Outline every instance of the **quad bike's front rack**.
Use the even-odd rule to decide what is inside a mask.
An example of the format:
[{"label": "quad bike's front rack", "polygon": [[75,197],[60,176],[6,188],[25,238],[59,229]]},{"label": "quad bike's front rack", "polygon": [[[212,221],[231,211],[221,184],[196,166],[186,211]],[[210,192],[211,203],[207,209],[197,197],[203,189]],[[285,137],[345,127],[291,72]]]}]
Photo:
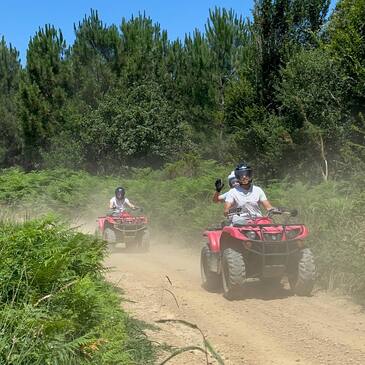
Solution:
[{"label": "quad bike's front rack", "polygon": [[[244,242],[245,247],[248,251],[260,256],[262,261],[262,266],[263,270],[262,275],[265,277],[279,276],[283,274],[289,263],[290,257],[298,252],[303,245],[303,241],[299,238],[306,235],[307,232],[304,225],[294,224],[250,224],[239,228],[240,233],[244,235],[248,240]],[[258,239],[253,239],[247,236],[247,232],[255,232]],[[297,235],[290,239],[287,238],[288,232],[292,232],[297,230]],[[278,230],[274,230],[274,232],[270,232],[265,228],[278,228]],[[245,226],[245,230],[241,228]]]}]

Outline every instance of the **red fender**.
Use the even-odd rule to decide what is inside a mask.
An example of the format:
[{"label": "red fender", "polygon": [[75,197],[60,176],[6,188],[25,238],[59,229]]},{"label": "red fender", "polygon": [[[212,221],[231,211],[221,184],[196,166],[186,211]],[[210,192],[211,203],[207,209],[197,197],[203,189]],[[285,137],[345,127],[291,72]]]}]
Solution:
[{"label": "red fender", "polygon": [[299,231],[298,235],[293,238],[296,240],[300,240],[304,239],[309,235],[309,231],[307,227],[304,225],[291,225],[293,226],[288,226],[286,227],[286,231],[295,230],[295,229],[299,229]]},{"label": "red fender", "polygon": [[223,228],[223,231],[230,235],[230,236],[235,238],[239,240],[243,240],[247,241],[248,240],[246,236],[245,236],[240,232],[239,228],[232,226],[227,226]]},{"label": "red fender", "polygon": [[204,234],[208,239],[211,252],[218,253],[216,252],[220,252],[220,240],[222,232],[221,230],[216,230],[218,231],[206,231]]},{"label": "red fender", "polygon": [[103,232],[104,230],[105,220],[106,220],[108,219],[104,217],[100,217],[98,220],[98,227],[100,232]]}]

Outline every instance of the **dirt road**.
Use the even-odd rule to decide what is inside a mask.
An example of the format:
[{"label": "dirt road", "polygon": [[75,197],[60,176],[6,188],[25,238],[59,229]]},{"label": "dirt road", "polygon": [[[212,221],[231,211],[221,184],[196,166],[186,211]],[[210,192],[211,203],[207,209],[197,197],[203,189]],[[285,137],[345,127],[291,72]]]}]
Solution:
[{"label": "dirt road", "polygon": [[[127,298],[134,302],[126,302],[123,306],[136,317],[150,323],[155,323],[160,319],[182,319],[198,325],[214,348],[223,359],[225,364],[275,365],[298,364],[315,365],[319,364],[344,365],[365,364],[365,315],[360,307],[343,298],[328,295],[320,291],[314,291],[312,298],[291,296],[286,284],[276,292],[268,291],[258,282],[249,283],[246,299],[228,302],[220,293],[209,293],[200,287],[199,253],[168,246],[154,246],[149,254],[134,254],[125,252],[121,249],[110,256],[105,264],[113,269],[106,275],[115,284],[123,288]],[[149,331],[148,335],[157,342],[179,347],[194,345],[202,347],[202,337],[198,331],[181,324],[168,322],[164,324],[158,324],[160,331]],[[167,364],[206,364],[205,355],[198,351],[188,351],[174,358]],[[218,364],[211,356],[208,363]],[[168,352],[161,354],[161,360],[168,356]]]}]

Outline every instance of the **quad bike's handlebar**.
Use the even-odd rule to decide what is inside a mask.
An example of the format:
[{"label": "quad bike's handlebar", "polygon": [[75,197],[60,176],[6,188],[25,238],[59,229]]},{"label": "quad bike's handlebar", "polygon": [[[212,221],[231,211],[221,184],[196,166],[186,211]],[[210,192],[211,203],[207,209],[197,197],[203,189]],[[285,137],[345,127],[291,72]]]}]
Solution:
[{"label": "quad bike's handlebar", "polygon": [[281,207],[277,207],[279,208],[274,208],[268,211],[267,215],[268,217],[272,217],[274,215],[280,215],[285,214],[290,216],[291,217],[296,217],[298,214],[298,210],[296,209],[292,209]]},{"label": "quad bike's handlebar", "polygon": [[124,211],[128,212],[133,211],[139,211],[141,213],[143,212],[143,208],[141,207],[135,206],[134,208],[128,207],[127,207],[123,209],[115,207],[111,209],[110,210],[110,214],[114,215],[118,215]]},{"label": "quad bike's handlebar", "polygon": [[[282,214],[288,215],[291,217],[295,217],[299,214],[297,209],[290,209],[282,207],[277,207],[279,208],[274,208],[268,211],[266,216],[270,218],[274,215],[284,215]],[[232,210],[231,208],[227,216],[228,218],[232,218],[233,216],[238,214],[242,216],[246,216],[248,218],[256,218],[258,217],[254,215],[248,211],[244,208],[233,208]]]}]

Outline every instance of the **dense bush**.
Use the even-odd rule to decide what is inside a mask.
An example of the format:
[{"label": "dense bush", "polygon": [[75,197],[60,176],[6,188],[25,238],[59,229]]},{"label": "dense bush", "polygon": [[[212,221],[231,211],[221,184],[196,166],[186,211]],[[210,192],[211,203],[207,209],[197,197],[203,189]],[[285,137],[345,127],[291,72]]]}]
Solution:
[{"label": "dense bush", "polygon": [[365,222],[363,221],[365,196],[362,187],[361,181],[365,176],[354,177],[349,181],[323,183],[318,185],[298,183],[294,184],[276,184],[269,187],[269,195],[276,204],[298,208],[300,213],[299,219],[309,227],[310,233],[308,242],[315,252],[320,282],[325,287],[331,289],[340,288],[345,292],[365,297]]},{"label": "dense bush", "polygon": [[53,219],[45,218],[40,220],[28,221],[22,224],[0,223],[0,247],[2,259],[0,263],[0,275],[2,279],[0,294],[0,364],[15,364],[115,364],[148,363],[152,356],[151,348],[148,342],[133,335],[133,343],[129,337],[128,318],[120,307],[120,299],[112,287],[103,280],[101,263],[105,249],[104,243],[95,238],[69,229]]}]

